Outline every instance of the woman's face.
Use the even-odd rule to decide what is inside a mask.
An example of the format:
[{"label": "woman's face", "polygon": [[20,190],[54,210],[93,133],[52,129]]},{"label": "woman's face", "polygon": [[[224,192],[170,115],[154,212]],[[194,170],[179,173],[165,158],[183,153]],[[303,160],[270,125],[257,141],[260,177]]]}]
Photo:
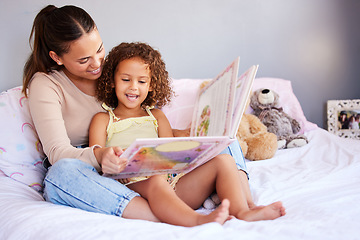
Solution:
[{"label": "woman's face", "polygon": [[105,55],[105,52],[101,38],[97,29],[96,28],[90,32],[85,34],[77,40],[72,42],[70,45],[69,52],[62,55],[59,59],[60,63],[65,67],[64,71],[69,78],[73,81],[91,80],[95,80],[99,78],[102,71],[102,67]]}]

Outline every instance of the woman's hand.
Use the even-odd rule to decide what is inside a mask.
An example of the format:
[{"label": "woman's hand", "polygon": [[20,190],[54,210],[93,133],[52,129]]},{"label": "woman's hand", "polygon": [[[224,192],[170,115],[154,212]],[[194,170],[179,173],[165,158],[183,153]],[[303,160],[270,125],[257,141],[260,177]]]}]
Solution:
[{"label": "woman's hand", "polygon": [[97,159],[100,159],[100,164],[102,168],[102,172],[104,173],[111,174],[117,174],[123,171],[127,165],[128,161],[126,158],[122,158],[118,157],[122,154],[123,150],[119,147],[107,147],[105,148],[98,148],[94,149]]},{"label": "woman's hand", "polygon": [[125,185],[126,184],[130,182],[130,179],[128,178],[125,178],[121,179],[117,179],[118,183],[119,181],[120,183]]}]

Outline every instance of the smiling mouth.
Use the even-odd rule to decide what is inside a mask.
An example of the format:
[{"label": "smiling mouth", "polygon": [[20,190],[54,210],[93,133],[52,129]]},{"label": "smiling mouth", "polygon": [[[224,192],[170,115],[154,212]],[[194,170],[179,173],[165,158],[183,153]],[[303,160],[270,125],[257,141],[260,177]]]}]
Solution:
[{"label": "smiling mouth", "polygon": [[96,74],[100,73],[101,69],[101,67],[99,67],[99,68],[92,71],[90,71],[90,73],[95,74]]},{"label": "smiling mouth", "polygon": [[125,94],[127,98],[131,101],[136,101],[134,100],[138,99],[139,95],[129,94]]}]

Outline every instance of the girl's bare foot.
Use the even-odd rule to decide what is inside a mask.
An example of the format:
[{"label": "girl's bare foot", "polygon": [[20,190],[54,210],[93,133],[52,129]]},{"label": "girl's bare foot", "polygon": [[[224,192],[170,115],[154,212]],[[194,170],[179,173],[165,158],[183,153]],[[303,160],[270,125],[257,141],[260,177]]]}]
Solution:
[{"label": "girl's bare foot", "polygon": [[237,214],[237,218],[240,219],[247,221],[269,220],[272,220],[285,215],[286,214],[285,209],[280,201],[279,202],[275,202],[271,204],[266,206],[262,206],[254,207],[251,209],[247,211],[242,211]]},{"label": "girl's bare foot", "polygon": [[208,215],[203,215],[199,216],[198,221],[197,220],[198,224],[199,225],[211,222],[216,222],[220,224],[222,224],[229,219],[229,210],[230,204],[229,200],[225,199],[224,199],[218,208],[217,208],[212,212]]},{"label": "girl's bare foot", "polygon": [[253,207],[249,207],[251,211],[252,210],[261,209],[265,207],[266,206],[260,205],[258,206],[254,205]]}]

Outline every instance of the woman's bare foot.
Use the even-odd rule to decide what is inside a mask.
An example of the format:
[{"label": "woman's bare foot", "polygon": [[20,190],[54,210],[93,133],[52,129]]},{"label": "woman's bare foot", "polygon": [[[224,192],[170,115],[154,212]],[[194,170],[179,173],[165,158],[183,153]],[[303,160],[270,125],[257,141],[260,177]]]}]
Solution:
[{"label": "woman's bare foot", "polygon": [[266,206],[260,206],[254,207],[247,211],[242,211],[238,213],[236,217],[243,220],[248,221],[268,220],[272,220],[285,215],[286,214],[285,209],[280,201],[278,201]]},{"label": "woman's bare foot", "polygon": [[216,222],[220,224],[224,224],[224,222],[230,219],[229,216],[229,210],[230,204],[229,200],[225,199],[224,199],[220,205],[214,211],[207,215],[203,215],[199,216],[198,221],[197,220],[198,224],[199,225],[211,222]]}]

